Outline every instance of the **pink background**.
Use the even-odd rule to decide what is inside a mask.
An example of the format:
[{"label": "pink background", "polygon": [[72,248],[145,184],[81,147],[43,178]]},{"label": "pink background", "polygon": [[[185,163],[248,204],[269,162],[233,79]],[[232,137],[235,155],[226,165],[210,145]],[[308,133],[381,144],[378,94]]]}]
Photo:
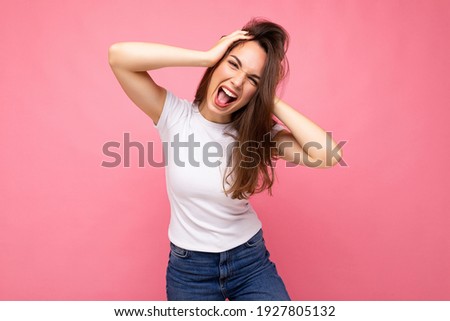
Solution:
[{"label": "pink background", "polygon": [[[264,194],[254,198],[253,203],[263,221],[268,247],[293,299],[298,300],[450,300],[449,170],[446,166],[450,151],[446,129],[449,118],[449,31],[450,5],[447,1],[211,1],[12,1],[3,4],[0,15],[1,63],[0,126],[1,143],[0,192],[0,300],[165,300],[165,274],[168,252],[167,227],[169,215],[163,168],[138,167],[136,150],[130,167],[103,168],[102,145],[109,141],[123,142],[123,133],[128,132],[134,141],[155,143],[159,152],[159,138],[149,119],[127,99],[110,70],[107,59],[108,46],[117,41],[151,41],[204,50],[212,46],[221,36],[239,28],[253,16],[263,16],[281,24],[289,31],[292,40],[289,52],[291,74],[284,90],[284,99],[333,134],[336,141],[346,141],[344,158],[349,167],[338,166],[328,170],[280,166],[273,198]],[[152,73],[156,80],[182,97],[191,99],[203,70],[199,68],[173,68]]]}]

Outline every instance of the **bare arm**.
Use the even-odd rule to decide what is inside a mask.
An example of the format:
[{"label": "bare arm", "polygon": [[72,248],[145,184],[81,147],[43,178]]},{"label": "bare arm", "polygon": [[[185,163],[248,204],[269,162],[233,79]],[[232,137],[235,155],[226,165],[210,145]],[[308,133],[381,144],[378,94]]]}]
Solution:
[{"label": "bare arm", "polygon": [[288,127],[289,131],[285,130],[280,131],[274,138],[277,144],[279,156],[289,162],[311,167],[328,168],[337,164],[342,155],[342,149],[338,148],[338,159],[331,158],[326,152],[336,149],[337,145],[335,141],[331,139],[325,131],[312,121],[283,101],[276,97],[275,102],[274,115],[278,118]]},{"label": "bare arm", "polygon": [[166,94],[166,90],[158,85],[154,81],[147,71],[165,67],[176,66],[207,66],[205,52],[191,50],[151,43],[129,42],[113,44],[109,50],[109,62],[113,72],[125,92],[132,101],[146,114],[152,119],[155,124],[157,123],[161,114]]},{"label": "bare arm", "polygon": [[166,95],[166,90],[155,82],[147,71],[166,67],[185,66],[192,66],[205,67],[214,65],[223,55],[231,43],[239,39],[243,39],[248,38],[243,31],[237,31],[221,39],[214,47],[207,51],[200,51],[181,48],[154,43],[134,42],[125,42],[113,44],[109,49],[109,63],[114,74],[125,92],[132,101],[146,114],[152,119],[155,124],[157,123],[161,114]]}]

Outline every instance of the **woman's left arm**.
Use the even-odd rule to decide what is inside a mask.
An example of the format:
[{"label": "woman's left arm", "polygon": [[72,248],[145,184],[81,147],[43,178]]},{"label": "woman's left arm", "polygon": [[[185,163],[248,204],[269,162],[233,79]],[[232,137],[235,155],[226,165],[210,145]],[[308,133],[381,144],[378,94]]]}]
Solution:
[{"label": "woman's left arm", "polygon": [[[342,157],[342,150],[327,132],[326,132],[316,124],[289,105],[277,97],[275,99],[274,114],[278,119],[284,123],[289,130],[282,130],[275,135],[274,140],[276,143],[276,149],[279,157],[289,162],[310,167],[324,168],[328,168],[337,164]],[[332,155],[333,150],[337,150],[336,155]]]}]

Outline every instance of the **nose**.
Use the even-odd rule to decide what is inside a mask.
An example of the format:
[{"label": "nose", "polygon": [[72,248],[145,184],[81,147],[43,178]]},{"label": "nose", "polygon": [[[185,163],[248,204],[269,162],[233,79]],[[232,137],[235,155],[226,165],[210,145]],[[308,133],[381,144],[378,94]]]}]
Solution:
[{"label": "nose", "polygon": [[242,85],[244,81],[245,77],[245,73],[241,72],[238,72],[231,80],[231,82],[235,87],[240,88]]}]

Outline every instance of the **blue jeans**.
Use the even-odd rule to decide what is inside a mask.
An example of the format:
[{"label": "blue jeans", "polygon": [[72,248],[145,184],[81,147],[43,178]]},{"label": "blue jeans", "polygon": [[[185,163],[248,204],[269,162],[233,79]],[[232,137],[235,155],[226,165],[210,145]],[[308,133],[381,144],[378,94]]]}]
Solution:
[{"label": "blue jeans", "polygon": [[201,252],[186,250],[171,243],[171,248],[166,277],[167,300],[200,301],[212,300],[218,301],[227,299],[231,300],[260,301],[275,301],[290,300],[284,284],[277,272],[275,265],[269,259],[269,253],[265,246],[262,229],[245,243],[228,251],[216,253]]}]

